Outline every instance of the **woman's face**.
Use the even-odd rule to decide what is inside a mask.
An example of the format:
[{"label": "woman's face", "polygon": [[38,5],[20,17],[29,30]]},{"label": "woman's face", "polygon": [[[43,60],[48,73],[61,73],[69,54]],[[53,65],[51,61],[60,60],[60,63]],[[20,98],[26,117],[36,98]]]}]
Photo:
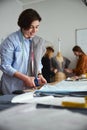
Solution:
[{"label": "woman's face", "polygon": [[33,36],[37,33],[39,26],[40,23],[37,19],[35,22],[34,20],[31,24],[30,28],[28,29],[22,29],[23,34],[25,38],[30,38],[35,37]]},{"label": "woman's face", "polygon": [[54,53],[55,52],[50,51],[49,54],[49,58],[52,58]]},{"label": "woman's face", "polygon": [[82,54],[80,52],[76,51],[74,51],[74,53],[76,56],[80,56]]}]

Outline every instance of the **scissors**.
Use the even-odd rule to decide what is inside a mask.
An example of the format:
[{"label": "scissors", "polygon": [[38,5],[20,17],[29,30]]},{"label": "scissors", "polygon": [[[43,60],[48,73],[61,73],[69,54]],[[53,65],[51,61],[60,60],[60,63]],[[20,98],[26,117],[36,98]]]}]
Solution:
[{"label": "scissors", "polygon": [[40,79],[36,78],[35,77],[34,82],[36,86],[36,87],[40,86],[39,81],[39,80]]}]

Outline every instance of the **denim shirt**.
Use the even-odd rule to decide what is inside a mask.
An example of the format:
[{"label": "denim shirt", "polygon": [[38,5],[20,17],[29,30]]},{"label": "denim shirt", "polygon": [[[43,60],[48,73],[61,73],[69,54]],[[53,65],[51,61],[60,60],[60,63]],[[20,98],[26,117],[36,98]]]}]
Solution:
[{"label": "denim shirt", "polygon": [[16,71],[18,71],[24,74],[27,74],[28,70],[28,64],[30,47],[28,46],[30,46],[29,39],[24,38],[20,30],[19,30],[15,32],[10,35],[4,40],[2,44],[0,44],[0,51],[1,63],[0,68],[3,72],[3,74],[1,80],[2,86],[2,90],[4,94],[9,93],[10,93],[14,90],[19,89],[19,90],[24,88],[24,86],[23,81],[14,77],[13,76]]},{"label": "denim shirt", "polygon": [[[4,40],[2,44],[0,44],[0,54],[1,62],[0,69],[2,70],[3,74],[1,78],[1,82],[2,90],[3,94],[11,94],[13,91],[18,90],[22,90],[28,88],[25,86],[23,81],[13,76],[15,72],[19,71],[20,72],[26,75],[28,74],[30,70],[29,69],[29,60],[30,44],[29,39],[24,38],[20,30],[18,30],[10,35]],[[46,49],[45,48],[45,44],[43,43],[47,42],[45,40],[38,36],[34,36],[32,39],[32,41],[34,44],[35,61],[34,70],[35,68],[35,77],[39,71],[40,72],[42,68],[41,59],[44,54]]]}]

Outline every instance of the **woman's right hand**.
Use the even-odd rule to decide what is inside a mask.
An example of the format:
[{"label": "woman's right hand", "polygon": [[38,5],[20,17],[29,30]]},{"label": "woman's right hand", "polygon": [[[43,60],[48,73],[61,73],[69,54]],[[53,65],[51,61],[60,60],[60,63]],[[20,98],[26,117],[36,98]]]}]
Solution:
[{"label": "woman's right hand", "polygon": [[36,88],[34,81],[35,77],[26,76],[25,80],[24,81],[25,86],[32,88]]},{"label": "woman's right hand", "polygon": [[34,81],[35,77],[28,76],[19,72],[15,72],[14,75],[15,77],[20,79],[24,82],[25,86],[32,88],[36,88],[35,85]]}]

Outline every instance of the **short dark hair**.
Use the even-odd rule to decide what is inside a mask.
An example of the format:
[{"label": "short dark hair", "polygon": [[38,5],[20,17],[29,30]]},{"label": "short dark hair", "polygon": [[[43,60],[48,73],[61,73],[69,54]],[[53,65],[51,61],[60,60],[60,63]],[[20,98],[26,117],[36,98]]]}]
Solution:
[{"label": "short dark hair", "polygon": [[24,10],[19,16],[18,21],[17,23],[18,25],[22,30],[22,28],[25,29],[29,29],[31,25],[32,22],[36,20],[41,21],[42,20],[40,16],[37,12],[38,11],[36,11],[33,9],[28,9]]}]

